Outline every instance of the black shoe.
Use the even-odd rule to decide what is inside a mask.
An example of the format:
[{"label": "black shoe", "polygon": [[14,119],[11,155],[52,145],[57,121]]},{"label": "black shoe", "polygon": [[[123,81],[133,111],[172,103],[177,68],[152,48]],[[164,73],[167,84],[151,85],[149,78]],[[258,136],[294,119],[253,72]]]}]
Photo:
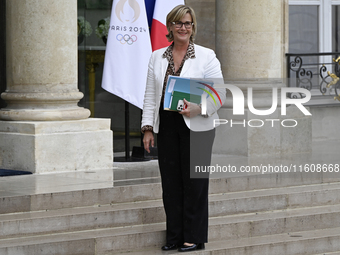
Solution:
[{"label": "black shoe", "polygon": [[197,243],[199,244],[194,244],[191,246],[183,245],[180,247],[178,249],[179,252],[187,252],[196,250],[203,249],[205,248],[205,244],[203,243]]},{"label": "black shoe", "polygon": [[172,250],[174,250],[178,248],[178,245],[176,244],[167,244],[161,247],[161,249],[165,251]]}]

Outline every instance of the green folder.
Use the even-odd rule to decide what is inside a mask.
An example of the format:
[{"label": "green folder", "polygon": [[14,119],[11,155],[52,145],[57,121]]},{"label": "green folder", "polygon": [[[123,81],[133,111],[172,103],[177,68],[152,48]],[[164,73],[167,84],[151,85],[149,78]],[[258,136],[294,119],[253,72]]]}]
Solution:
[{"label": "green folder", "polygon": [[177,111],[177,107],[178,103],[179,100],[183,100],[184,98],[188,101],[192,103],[199,104],[200,104],[201,100],[201,95],[198,95],[181,92],[177,91],[173,91],[172,93],[172,97],[170,103],[170,110],[172,110]]}]

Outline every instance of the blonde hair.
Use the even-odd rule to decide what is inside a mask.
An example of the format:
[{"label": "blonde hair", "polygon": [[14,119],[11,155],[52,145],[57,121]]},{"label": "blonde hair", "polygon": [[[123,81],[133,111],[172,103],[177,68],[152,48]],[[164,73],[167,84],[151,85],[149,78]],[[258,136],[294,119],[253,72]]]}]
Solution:
[{"label": "blonde hair", "polygon": [[179,21],[188,13],[191,15],[192,19],[193,26],[192,27],[192,33],[190,38],[190,42],[194,42],[194,38],[196,34],[197,29],[197,25],[196,16],[194,10],[190,7],[186,5],[179,5],[175,7],[168,13],[168,14],[166,18],[166,24],[168,32],[166,36],[169,42],[172,42],[174,38],[172,33],[170,30],[170,26],[173,24],[170,22],[175,22]]}]

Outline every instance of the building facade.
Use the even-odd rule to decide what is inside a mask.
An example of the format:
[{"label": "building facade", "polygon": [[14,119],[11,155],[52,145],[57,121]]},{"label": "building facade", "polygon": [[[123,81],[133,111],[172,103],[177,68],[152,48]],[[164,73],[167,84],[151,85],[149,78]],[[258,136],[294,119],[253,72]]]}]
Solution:
[{"label": "building facade", "polygon": [[[35,1],[35,5],[30,3],[31,8],[24,7],[29,0],[1,1],[0,64],[0,87],[3,99],[0,101],[2,110],[2,136],[7,138],[8,121],[75,121],[74,128],[82,122],[103,121],[102,127],[91,124],[83,131],[94,134],[104,132],[106,141],[96,145],[99,149],[104,145],[106,162],[112,160],[109,155],[113,144],[114,152],[124,151],[124,118],[125,104],[123,100],[101,89],[101,79],[105,49],[105,42],[97,36],[95,31],[99,21],[110,16],[112,1],[87,0],[69,1],[47,0]],[[337,52],[339,47],[339,28],[338,13],[340,0],[258,0],[254,1],[236,0],[186,0],[186,4],[190,5],[195,9],[198,19],[198,32],[195,43],[214,49],[221,62],[225,80],[243,80],[245,94],[248,87],[257,86],[259,107],[270,107],[271,89],[273,80],[278,88],[288,84],[282,81],[291,72],[285,53],[304,53]],[[247,137],[239,148],[221,152],[226,153],[248,155],[256,154],[252,148],[258,148],[259,142],[252,139],[252,130],[244,131],[227,130],[220,135],[238,138],[232,144],[239,144],[238,137]],[[140,126],[141,110],[130,105],[130,130],[131,146],[139,146],[141,142]],[[324,97],[323,93],[318,92],[318,87],[314,85],[312,105],[319,100],[316,104],[337,106],[337,102],[333,100],[334,90],[328,90],[329,97]],[[77,19],[83,19],[91,25],[92,33],[88,35],[77,32]],[[311,119],[301,131],[295,130],[295,136],[305,140],[311,139]],[[26,29],[34,26],[41,31],[47,23],[50,38],[55,38],[59,45],[54,44],[44,33],[28,34]],[[295,144],[288,145],[282,150],[282,138],[263,153],[272,153],[273,147],[278,148],[275,153],[291,150]],[[67,13],[72,19],[63,20],[50,13],[42,13],[41,6],[47,9],[54,8],[62,14]],[[232,98],[221,108],[221,118],[231,118]],[[318,64],[332,62],[332,56],[314,56]],[[62,56],[51,53],[67,48],[68,53]],[[267,79],[260,87],[253,79]],[[220,152],[224,142],[223,138],[214,152]],[[259,138],[268,136],[268,130],[263,130]],[[5,166],[14,168],[20,166],[7,162]],[[311,146],[307,143],[300,151],[306,151]],[[36,97],[36,101],[26,100],[28,96]],[[334,72],[334,66],[329,66],[328,71]],[[37,109],[43,110],[43,116],[37,113]],[[95,145],[83,144],[84,149]],[[43,150],[46,145],[44,141],[39,150]],[[106,123],[103,118],[111,120],[111,124]],[[2,141],[2,148],[9,147]],[[18,70],[19,63],[24,69]],[[68,127],[62,132],[66,132],[72,127]],[[30,169],[37,166],[33,162]],[[52,89],[56,89],[55,93],[50,94]],[[92,154],[89,148],[86,154]],[[63,86],[55,86],[59,82]],[[319,78],[313,82],[319,83]],[[113,138],[109,131],[113,131]],[[64,147],[65,143],[58,146]]]}]

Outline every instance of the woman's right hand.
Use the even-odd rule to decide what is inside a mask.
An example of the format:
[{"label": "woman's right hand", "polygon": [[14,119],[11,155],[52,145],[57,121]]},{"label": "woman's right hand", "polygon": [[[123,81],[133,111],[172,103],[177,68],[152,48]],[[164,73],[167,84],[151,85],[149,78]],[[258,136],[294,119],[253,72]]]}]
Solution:
[{"label": "woman's right hand", "polygon": [[154,136],[152,131],[145,131],[143,141],[144,147],[147,152],[150,153],[150,143],[152,148],[153,146],[154,148]]}]

